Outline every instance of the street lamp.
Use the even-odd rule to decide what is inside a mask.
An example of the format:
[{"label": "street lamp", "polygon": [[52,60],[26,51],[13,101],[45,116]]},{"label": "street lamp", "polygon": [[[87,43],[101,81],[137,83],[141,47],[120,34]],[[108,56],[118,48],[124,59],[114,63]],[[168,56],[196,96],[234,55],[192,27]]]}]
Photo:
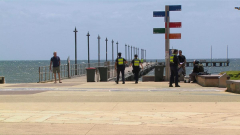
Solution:
[{"label": "street lamp", "polygon": [[127,59],[127,45],[125,43],[125,59]]},{"label": "street lamp", "polygon": [[117,46],[117,58],[118,56],[118,43],[119,45],[118,41],[116,42]]},{"label": "street lamp", "polygon": [[112,65],[114,62],[114,50],[113,47],[114,49],[113,43],[114,45],[114,41],[112,39]]},{"label": "street lamp", "polygon": [[106,40],[106,63],[107,61],[107,40],[108,42],[107,36],[105,42]]},{"label": "street lamp", "polygon": [[89,35],[90,37],[89,31],[86,36],[88,36],[88,67],[90,67],[90,63],[89,58],[90,60],[89,54],[90,56],[89,51]]},{"label": "street lamp", "polygon": [[75,30],[72,32],[75,32],[75,75],[77,75],[77,32],[78,32],[75,26]]},{"label": "street lamp", "polygon": [[98,38],[98,66],[100,66],[100,40],[101,38],[98,34],[97,40]]}]

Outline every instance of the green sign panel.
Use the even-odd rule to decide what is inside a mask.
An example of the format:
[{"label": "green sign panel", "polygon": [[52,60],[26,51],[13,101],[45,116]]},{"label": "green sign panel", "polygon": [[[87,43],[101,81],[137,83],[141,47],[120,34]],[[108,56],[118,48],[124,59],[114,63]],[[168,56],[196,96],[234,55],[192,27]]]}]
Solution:
[{"label": "green sign panel", "polygon": [[164,34],[165,32],[165,28],[153,28],[153,34]]}]

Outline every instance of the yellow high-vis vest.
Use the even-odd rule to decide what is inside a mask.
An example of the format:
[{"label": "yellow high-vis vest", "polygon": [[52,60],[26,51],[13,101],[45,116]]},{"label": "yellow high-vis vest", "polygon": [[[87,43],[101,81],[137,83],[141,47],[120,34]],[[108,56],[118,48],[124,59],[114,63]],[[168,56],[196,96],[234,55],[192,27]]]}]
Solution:
[{"label": "yellow high-vis vest", "polygon": [[118,58],[118,65],[123,65],[123,58]]},{"label": "yellow high-vis vest", "polygon": [[134,66],[139,66],[140,60],[139,59],[135,59],[134,62]]},{"label": "yellow high-vis vest", "polygon": [[170,63],[174,63],[174,58],[175,54],[172,54],[170,57]]}]

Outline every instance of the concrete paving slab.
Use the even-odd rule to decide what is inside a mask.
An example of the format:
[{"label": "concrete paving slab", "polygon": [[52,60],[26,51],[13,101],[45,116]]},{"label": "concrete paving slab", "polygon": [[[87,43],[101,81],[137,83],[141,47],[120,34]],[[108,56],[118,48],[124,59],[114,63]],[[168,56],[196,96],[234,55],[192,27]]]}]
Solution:
[{"label": "concrete paving slab", "polygon": [[[214,87],[202,87],[196,84],[191,84],[179,83],[183,87],[177,88],[168,88],[168,82],[141,82],[137,85],[132,82],[128,82],[124,85],[120,84],[118,85],[112,82],[90,83],[83,82],[78,84],[79,79],[75,78],[74,81],[69,80],[65,81],[66,85],[49,83],[45,84],[8,84],[0,85],[0,92],[9,93],[4,95],[0,95],[0,134],[15,134],[19,135],[40,134],[47,134],[51,135],[58,134],[78,134],[91,135],[95,134],[110,135],[114,134],[118,135],[127,134],[187,134],[240,134],[240,126],[239,122],[240,118],[240,108],[239,104],[240,100],[240,95],[232,93],[225,92],[226,89],[221,89]],[[8,94],[11,93],[25,93],[23,94]]]}]

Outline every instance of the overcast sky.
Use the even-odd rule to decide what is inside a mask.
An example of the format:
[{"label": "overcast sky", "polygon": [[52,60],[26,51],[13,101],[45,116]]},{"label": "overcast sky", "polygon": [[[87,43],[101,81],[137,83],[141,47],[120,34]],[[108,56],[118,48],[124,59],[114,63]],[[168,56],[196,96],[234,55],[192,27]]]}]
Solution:
[{"label": "overcast sky", "polygon": [[240,40],[240,10],[233,9],[240,6],[240,1],[226,0],[227,1],[213,0],[120,0],[27,0],[0,0],[0,60],[49,60],[52,55],[53,51],[57,51],[61,59],[67,59],[68,55],[72,61],[75,57],[74,29],[75,25],[78,31],[77,36],[77,44],[78,60],[87,60],[87,38],[86,33],[90,32],[90,60],[98,59],[97,50],[98,43],[97,36],[100,35],[101,55],[101,59],[105,60],[106,54],[106,44],[105,39],[108,38],[108,59],[111,60],[112,56],[112,47],[111,40],[114,40],[114,53],[116,56],[116,41],[119,41],[119,50],[125,57],[125,44],[141,48],[147,50],[147,59],[164,59],[165,55],[165,36],[162,34],[153,34],[153,28],[165,28],[164,17],[153,17],[153,11],[165,11],[165,5],[182,5],[182,11],[170,11],[170,22],[182,22],[182,28],[171,28],[170,33],[182,33],[182,39],[170,39],[170,48],[174,48],[183,50],[183,54],[189,59],[200,58],[211,58],[211,45],[213,49],[213,58],[227,58],[227,44],[229,49],[229,58],[240,58]]}]

